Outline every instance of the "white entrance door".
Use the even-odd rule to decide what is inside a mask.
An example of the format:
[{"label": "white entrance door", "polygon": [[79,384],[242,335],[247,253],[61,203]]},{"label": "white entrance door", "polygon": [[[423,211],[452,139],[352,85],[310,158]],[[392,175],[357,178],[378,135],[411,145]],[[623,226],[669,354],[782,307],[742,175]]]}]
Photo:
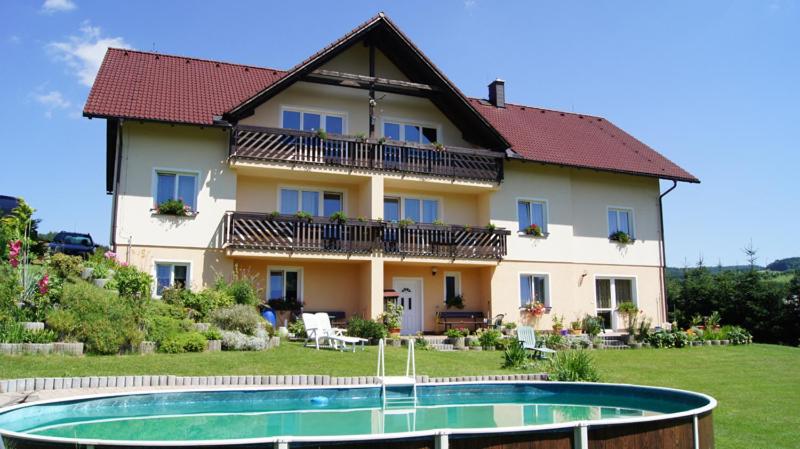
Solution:
[{"label": "white entrance door", "polygon": [[423,307],[422,296],[423,280],[416,278],[393,278],[393,288],[399,295],[396,301],[403,307],[403,313],[401,333],[405,335],[413,335],[423,330]]}]

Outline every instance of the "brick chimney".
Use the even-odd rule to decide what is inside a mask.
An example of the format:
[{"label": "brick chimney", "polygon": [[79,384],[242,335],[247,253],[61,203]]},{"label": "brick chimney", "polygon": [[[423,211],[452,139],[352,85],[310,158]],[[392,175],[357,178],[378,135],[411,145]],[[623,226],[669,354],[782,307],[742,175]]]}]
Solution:
[{"label": "brick chimney", "polygon": [[504,108],[505,106],[505,81],[501,79],[497,79],[489,84],[489,99],[490,103],[497,107]]}]

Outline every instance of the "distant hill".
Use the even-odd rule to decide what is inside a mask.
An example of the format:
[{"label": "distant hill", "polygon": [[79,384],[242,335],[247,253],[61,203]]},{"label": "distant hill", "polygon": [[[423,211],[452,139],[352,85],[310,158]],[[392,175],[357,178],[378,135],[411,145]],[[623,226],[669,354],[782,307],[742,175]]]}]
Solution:
[{"label": "distant hill", "polygon": [[[751,269],[749,265],[738,265],[722,266],[716,265],[718,266],[707,266],[706,268],[712,273],[717,273],[723,271],[743,271]],[[683,268],[671,267],[667,267],[667,275],[670,277],[675,277],[679,278],[683,277]],[[754,268],[757,270],[763,270],[767,268],[763,266],[757,265]]]},{"label": "distant hill", "polygon": [[[800,257],[792,257],[790,258],[779,259],[765,266],[756,265],[755,270],[766,270],[778,273],[785,273],[800,269]],[[722,271],[743,271],[751,269],[749,265],[737,265],[721,266],[707,266],[706,268],[712,273],[716,273]],[[672,277],[679,278],[683,277],[683,268],[671,267],[667,267],[667,276]]]},{"label": "distant hill", "polygon": [[773,262],[766,266],[767,269],[772,271],[783,272],[796,270],[800,270],[800,257],[793,257],[789,258],[779,259]]}]

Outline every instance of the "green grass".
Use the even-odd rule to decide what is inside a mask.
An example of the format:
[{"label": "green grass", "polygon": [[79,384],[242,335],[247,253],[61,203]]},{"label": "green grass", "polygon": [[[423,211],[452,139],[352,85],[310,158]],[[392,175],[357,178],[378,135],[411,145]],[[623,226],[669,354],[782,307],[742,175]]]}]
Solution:
[{"label": "green grass", "polygon": [[[597,351],[593,353],[604,381],[673,387],[707,393],[720,401],[714,414],[717,448],[725,449],[796,448],[800,434],[800,349],[768,345],[751,345],[660,350],[618,351]],[[377,351],[374,346],[356,354],[309,350],[296,344],[283,344],[280,348],[265,352],[234,352],[170,355],[82,357],[44,356],[0,356],[0,378],[141,374],[207,375],[258,374],[325,374],[337,376],[374,375]],[[449,353],[418,351],[417,356],[417,373],[433,376],[453,376],[514,373],[501,368],[502,352]],[[387,348],[387,368],[402,370],[405,363],[405,349]]]}]

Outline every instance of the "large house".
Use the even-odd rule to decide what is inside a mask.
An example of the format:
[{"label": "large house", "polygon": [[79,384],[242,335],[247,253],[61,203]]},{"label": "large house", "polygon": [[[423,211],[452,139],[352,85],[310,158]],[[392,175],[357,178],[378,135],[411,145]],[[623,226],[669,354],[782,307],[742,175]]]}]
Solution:
[{"label": "large house", "polygon": [[[85,117],[107,119],[107,192],[113,196],[111,242],[121,257],[154,275],[156,296],[164,287],[179,283],[195,290],[238,271],[256,275],[266,299],[297,299],[305,309],[374,317],[383,311],[385,290],[395,290],[404,308],[403,333],[437,331],[437,315],[461,297],[464,311],[481,312],[486,318],[503,313],[508,321],[525,320],[525,307],[537,300],[547,308],[538,326],[547,329],[556,314],[568,322],[587,314],[603,316],[608,328],[623,328],[614,308],[631,300],[656,324],[666,320],[660,179],[698,183],[698,179],[604,118],[508,103],[502,79],[491,82],[486,99],[466,97],[384,14],[379,14],[287,71],[125,49],[109,49],[84,108]],[[188,213],[178,216],[171,200],[181,200]]]}]

